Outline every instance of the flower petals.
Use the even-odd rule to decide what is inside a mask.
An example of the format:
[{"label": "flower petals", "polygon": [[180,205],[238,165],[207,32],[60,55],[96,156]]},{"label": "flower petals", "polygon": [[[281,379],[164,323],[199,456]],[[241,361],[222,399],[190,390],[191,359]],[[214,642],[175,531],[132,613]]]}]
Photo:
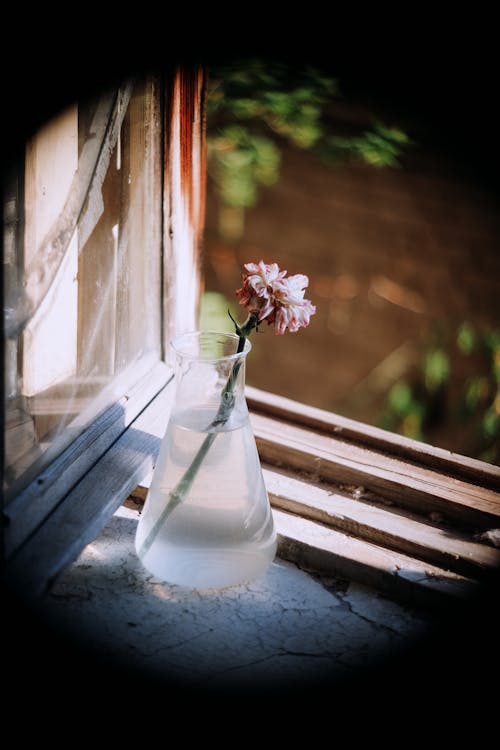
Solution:
[{"label": "flower petals", "polygon": [[258,315],[259,321],[267,320],[270,325],[274,323],[275,333],[279,335],[284,334],[287,329],[291,332],[296,332],[299,328],[307,326],[316,310],[315,306],[308,300],[303,297],[309,282],[308,276],[302,274],[298,274],[286,277],[287,270],[280,271],[277,263],[267,264],[262,260],[258,263],[245,263],[242,278],[242,287],[236,291],[240,304],[248,308],[249,312]]}]

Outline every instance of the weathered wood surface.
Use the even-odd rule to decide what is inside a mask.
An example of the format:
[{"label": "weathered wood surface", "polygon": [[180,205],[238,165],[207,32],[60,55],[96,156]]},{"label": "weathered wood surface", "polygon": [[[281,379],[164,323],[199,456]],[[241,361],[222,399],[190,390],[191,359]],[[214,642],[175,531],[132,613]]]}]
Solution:
[{"label": "weathered wood surface", "polygon": [[[10,501],[6,517],[9,557],[7,567],[9,580],[16,580],[27,595],[43,592],[53,576],[78,555],[84,545],[98,533],[117,507],[151,468],[168,418],[170,391],[168,386],[150,403],[171,376],[169,368],[164,364],[145,379],[141,389],[128,393],[101,417],[21,493]],[[168,357],[168,344],[174,334],[187,327],[195,328],[200,290],[199,255],[204,206],[204,162],[205,158],[204,115],[205,71],[197,65],[181,65],[161,83],[162,105],[156,106],[159,82],[153,80],[150,100],[146,100],[148,126],[143,134],[136,130],[136,146],[143,136],[145,152],[154,156],[154,170],[144,177],[147,184],[134,183],[128,212],[140,209],[142,197],[155,205],[146,205],[145,218],[151,209],[162,214],[163,272],[163,354]],[[119,98],[104,111],[104,103],[97,113],[105,126],[100,137],[91,139],[97,148],[96,160],[85,179],[80,175],[79,190],[84,182],[93,191],[82,212],[83,236],[89,236],[99,218],[103,180],[127,106],[132,86],[123,89]],[[56,227],[61,243],[74,228],[82,209],[72,192],[70,205],[64,207],[63,228]],[[12,333],[22,327],[34,310],[28,298],[9,322]],[[140,168],[140,156],[136,152],[130,159],[131,175]],[[162,131],[162,153],[151,138],[158,128]],[[145,287],[133,304],[140,304],[151,280],[145,279]],[[140,261],[145,252],[142,243],[136,250],[136,261]],[[159,237],[148,228],[149,242],[159,243]],[[92,160],[80,155],[80,160],[89,165]],[[132,232],[131,241],[138,242]]]},{"label": "weathered wood surface", "polygon": [[[366,583],[408,601],[431,604],[465,597],[484,591],[486,586],[498,583],[500,576],[500,551],[477,532],[499,524],[500,496],[492,489],[497,469],[475,461],[467,461],[467,470],[454,473],[454,467],[460,458],[423,444],[414,445],[412,440],[399,447],[398,437],[349,420],[348,430],[340,439],[335,415],[249,388],[250,416],[263,464],[264,477],[280,537],[279,554],[320,573],[329,573]],[[140,505],[146,499],[149,477],[131,493],[131,501]]]},{"label": "weathered wood surface", "polygon": [[500,522],[500,496],[493,490],[420,466],[384,451],[361,447],[355,443],[337,437],[260,414],[252,414],[251,420],[261,457],[270,464],[287,467],[305,472],[315,479],[358,486],[381,495],[385,499],[401,507],[408,507],[420,513],[437,513],[466,525],[473,525],[478,529],[486,529]]},{"label": "weathered wood surface", "polygon": [[172,377],[171,371],[164,364],[159,364],[122,396],[116,403],[93,422],[90,427],[78,436],[61,455],[60,455],[4,508],[5,528],[4,535],[5,553],[7,558],[22,544],[79,480],[89,471],[99,458],[119,437],[161,389]]},{"label": "weathered wood surface", "polygon": [[151,472],[157,456],[166,425],[166,416],[170,411],[173,394],[173,385],[171,381],[114,444],[97,462],[91,471],[85,475],[39,529],[35,531],[28,544],[24,545],[9,561],[6,570],[6,581],[28,598],[35,598],[43,594],[60,572],[75,559],[86,544],[90,543],[101,530],[116,509],[132,491],[144,476]]},{"label": "weathered wood surface", "polygon": [[461,601],[478,594],[478,585],[473,580],[420,560],[342,533],[306,519],[274,509],[273,513],[279,537],[278,555],[292,561],[304,568],[365,583],[386,592],[391,595],[417,605],[439,605],[455,600]]},{"label": "weathered wood surface", "polygon": [[[333,414],[249,387],[247,393],[252,425],[263,464],[265,480],[282,538],[281,554],[318,570],[329,570],[380,587],[393,595],[399,591],[405,598],[409,593],[408,582],[418,593],[417,598],[425,599],[430,590],[432,601],[444,593],[469,593],[500,581],[500,553],[481,532],[500,527],[500,495],[497,491],[500,469],[398,436]],[[313,540],[329,539],[325,547]]]},{"label": "weathered wood surface", "polygon": [[[421,606],[444,606],[484,593],[488,585],[498,582],[500,552],[489,544],[474,537],[474,528],[465,529],[443,521],[441,515],[418,514],[402,505],[388,504],[386,499],[359,486],[349,487],[326,481],[296,468],[283,468],[288,447],[282,439],[280,451],[272,451],[276,463],[263,462],[263,471],[279,536],[279,555],[317,573],[351,579],[374,587],[397,599]],[[136,505],[144,504],[154,461],[166,423],[173,386],[172,382],[97,464],[92,474],[82,480],[70,494],[69,500],[56,509],[49,522],[36,532],[29,546],[14,557],[12,571],[24,575],[26,584],[38,593],[61,570],[103,524],[127,493]],[[276,420],[266,428],[279,434],[287,425],[281,420]],[[83,506],[87,520],[86,531],[76,534]],[[68,535],[75,537],[71,549],[67,547]],[[311,440],[317,437],[316,432],[309,431]],[[49,536],[53,542],[47,553]],[[96,480],[102,489],[96,491]],[[409,477],[413,468],[408,464]]]},{"label": "weathered wood surface", "polygon": [[269,468],[264,468],[264,477],[272,506],[336,529],[357,538],[428,561],[451,571],[485,580],[496,577],[500,564],[500,550],[474,540],[472,536],[422,517],[404,514],[400,510],[378,505],[373,498],[365,499],[364,495],[355,491],[350,495],[330,485],[323,485]]},{"label": "weathered wood surface", "polygon": [[169,83],[169,95],[166,99],[165,114],[164,205],[164,347],[167,358],[170,354],[169,343],[179,332],[196,329],[201,289],[201,235],[203,228],[205,203],[205,73],[202,67],[195,66],[191,68],[180,66],[174,71]]},{"label": "weathered wood surface", "polygon": [[[39,302],[38,314],[27,324],[22,336],[22,393],[26,396],[33,396],[51,385],[73,375],[76,369],[77,346],[78,272],[78,245],[75,231],[70,239],[60,259],[58,254],[62,249],[53,242],[49,253],[44,244],[45,238],[58,223],[78,171],[78,108],[75,104],[54,118],[31,139],[26,148],[24,180],[24,241],[19,249],[27,287],[32,289],[32,298],[40,292],[38,277],[43,267],[42,283],[53,284],[52,292]],[[34,282],[33,275],[36,271],[37,277]],[[53,282],[48,278],[53,274]]]},{"label": "weathered wood surface", "polygon": [[417,466],[426,467],[491,489],[500,490],[500,467],[489,464],[414,440],[305,404],[255,388],[246,386],[246,395],[249,408],[256,413],[260,413],[336,437],[362,447],[371,448],[378,452],[385,452],[394,458],[399,457]]}]

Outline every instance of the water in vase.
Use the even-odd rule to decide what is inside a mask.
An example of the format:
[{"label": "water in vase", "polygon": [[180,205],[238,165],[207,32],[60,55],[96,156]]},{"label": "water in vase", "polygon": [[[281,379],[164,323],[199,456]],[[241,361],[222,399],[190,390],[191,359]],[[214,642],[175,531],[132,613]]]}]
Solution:
[{"label": "water in vase", "polygon": [[[173,415],[168,426],[136,537],[136,548],[143,565],[156,576],[168,582],[200,588],[221,587],[254,579],[268,567],[276,552],[276,536],[258,455],[246,408],[236,407],[225,424],[213,427],[214,412],[204,408],[186,410]],[[173,495],[203,445],[206,449],[188,489],[180,500]]]}]

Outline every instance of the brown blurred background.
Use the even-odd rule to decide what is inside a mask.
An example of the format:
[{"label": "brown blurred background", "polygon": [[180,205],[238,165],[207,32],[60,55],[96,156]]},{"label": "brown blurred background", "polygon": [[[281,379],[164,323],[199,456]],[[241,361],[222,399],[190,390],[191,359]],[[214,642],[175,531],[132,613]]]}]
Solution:
[{"label": "brown blurred background", "polygon": [[291,273],[307,273],[311,282],[306,294],[318,308],[309,328],[277,338],[265,325],[253,339],[254,348],[248,362],[247,379],[250,384],[459,452],[496,462],[499,458],[500,396],[500,272],[498,199],[492,173],[493,161],[488,159],[490,121],[484,123],[481,111],[469,112],[463,99],[464,114],[446,108],[446,94],[438,101],[439,87],[425,89],[420,99],[411,100],[412,80],[405,94],[389,86],[370,89],[370,84],[337,79],[345,94],[329,108],[330,127],[343,135],[361,133],[376,120],[402,128],[414,142],[402,152],[398,167],[377,168],[348,159],[328,167],[306,150],[281,141],[282,163],[280,180],[273,186],[261,188],[258,204],[244,211],[243,234],[231,240],[220,229],[222,205],[213,180],[209,179],[205,244],[205,275],[207,295],[204,301],[204,327],[225,322],[227,302],[242,320],[245,312],[235,307],[234,291],[239,284],[242,263],[252,261],[276,262]]}]

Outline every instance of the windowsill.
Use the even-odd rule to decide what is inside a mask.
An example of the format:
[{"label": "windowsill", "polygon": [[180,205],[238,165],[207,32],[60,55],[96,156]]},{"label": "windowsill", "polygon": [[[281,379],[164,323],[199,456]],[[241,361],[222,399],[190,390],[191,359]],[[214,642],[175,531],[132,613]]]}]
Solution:
[{"label": "windowsill", "polygon": [[193,592],[159,582],[141,567],[134,550],[135,525],[168,418],[174,383],[168,383],[10,561],[11,578],[27,597],[46,594],[41,603],[42,610],[82,639],[136,667],[202,681],[215,680],[222,687],[253,679],[291,680],[326,675],[343,678],[359,665],[366,666],[418,640],[443,612],[460,612],[453,604],[467,603],[498,579],[500,554],[486,534],[500,523],[500,469],[423,445],[249,387],[247,397],[279,538],[278,556],[266,575],[254,583],[217,592]]},{"label": "windowsill", "polygon": [[[339,576],[372,586],[410,605],[436,605],[466,599],[492,581],[498,581],[500,550],[493,546],[487,532],[500,526],[500,468],[437,449],[271,394],[247,388],[247,400],[278,531],[280,556],[320,573]],[[8,564],[10,576],[27,596],[40,595],[98,534],[129,494],[144,499],[148,477],[152,470],[168,418],[173,392],[173,381],[169,382],[71,491]]]},{"label": "windowsill", "polygon": [[[155,454],[155,444],[162,435],[161,409],[164,404],[168,409],[170,390],[167,385],[172,378],[172,371],[163,362],[157,362],[144,374],[141,366],[140,379],[118,397],[114,394],[113,404],[85,429],[74,429],[73,439],[65,449],[44,468],[33,466],[29,473],[32,481],[9,499],[7,492],[3,512],[3,553],[10,567],[10,559],[32,593],[42,592],[47,585],[47,576],[56,575],[58,570],[77,556],[82,547],[77,548],[58,562],[58,556],[74,543],[79,544],[78,531],[84,532],[94,518],[98,523],[91,528],[94,535],[102,528],[101,517],[105,522],[137,483],[152,466]],[[119,472],[126,453],[130,456],[125,474]],[[65,432],[70,432],[75,427],[70,425]],[[53,575],[48,569],[55,565]],[[144,424],[145,432],[138,432]]]}]

